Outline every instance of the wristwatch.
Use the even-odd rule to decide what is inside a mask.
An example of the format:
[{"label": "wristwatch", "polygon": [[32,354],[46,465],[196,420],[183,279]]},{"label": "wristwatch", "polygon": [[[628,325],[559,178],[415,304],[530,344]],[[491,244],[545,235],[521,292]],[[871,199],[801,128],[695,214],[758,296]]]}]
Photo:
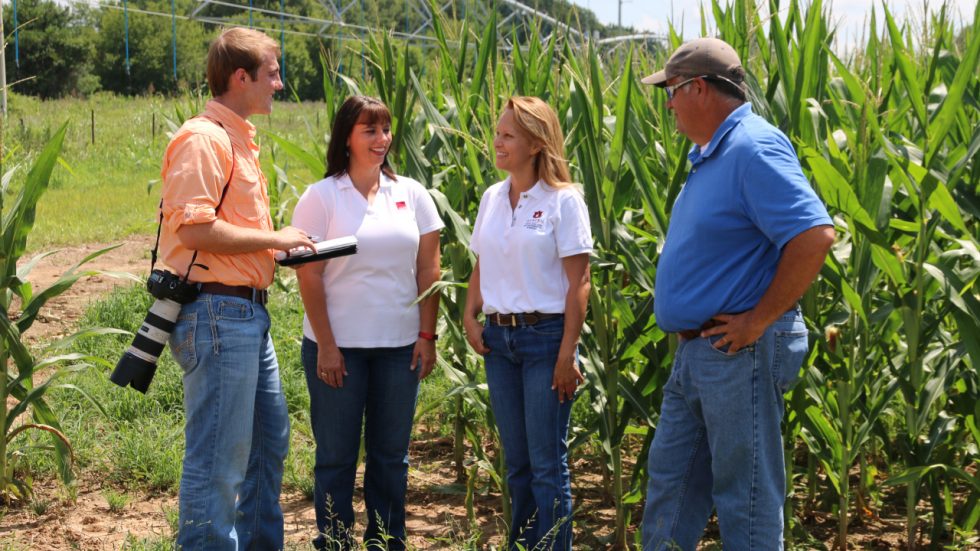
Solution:
[{"label": "wristwatch", "polygon": [[435,333],[431,333],[423,331],[419,331],[418,335],[420,338],[432,341],[436,341],[438,339],[438,335]]}]

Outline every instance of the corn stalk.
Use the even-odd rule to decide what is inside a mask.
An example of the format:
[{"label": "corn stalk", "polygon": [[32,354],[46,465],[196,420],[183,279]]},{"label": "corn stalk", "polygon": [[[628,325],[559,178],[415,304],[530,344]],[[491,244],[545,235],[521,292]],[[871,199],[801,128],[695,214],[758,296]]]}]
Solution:
[{"label": "corn stalk", "polygon": [[[47,356],[38,360],[22,339],[22,335],[33,323],[46,303],[66,290],[81,277],[99,274],[118,276],[128,275],[96,271],[79,271],[80,265],[116,247],[111,247],[92,253],[71,268],[49,287],[36,293],[27,277],[36,263],[50,253],[39,254],[18,268],[18,262],[25,253],[27,237],[33,227],[37,204],[47,187],[65,137],[67,125],[63,125],[44,148],[34,163],[12,205],[5,205],[3,201],[13,172],[4,175],[4,193],[0,194],[0,310],[0,406],[0,426],[3,430],[0,440],[0,500],[28,499],[32,492],[30,478],[19,478],[16,469],[16,457],[33,447],[30,443],[25,448],[13,446],[15,438],[32,430],[48,434],[60,479],[66,486],[74,482],[72,449],[69,441],[61,429],[58,417],[45,400],[45,392],[60,385],[56,381],[66,375],[98,363],[109,366],[108,362],[88,355],[62,352],[79,337],[119,331],[109,330],[86,330],[49,345],[42,353]],[[31,421],[20,418],[29,412]]]},{"label": "corn stalk", "polygon": [[[797,147],[804,170],[835,218],[840,238],[817,283],[802,300],[814,344],[801,383],[787,396],[786,457],[788,483],[807,490],[810,505],[829,495],[838,515],[838,547],[847,547],[848,525],[874,513],[886,485],[905,485],[909,543],[916,544],[920,489],[928,492],[934,541],[953,528],[970,531],[980,519],[980,495],[972,466],[977,460],[980,320],[977,183],[980,179],[977,54],[980,42],[975,27],[957,32],[942,8],[931,18],[919,43],[884,10],[885,35],[870,34],[862,49],[843,58],[833,53],[834,29],[824,2],[768,1],[771,17],[762,20],[755,0],[714,1],[704,9],[715,17],[717,34],[742,55],[753,109],[783,130]],[[328,103],[337,105],[346,91],[361,89],[381,95],[393,110],[396,139],[392,152],[399,171],[428,185],[448,228],[443,233],[443,300],[441,370],[454,384],[443,406],[453,421],[457,474],[472,496],[482,475],[506,493],[501,457],[481,453],[496,437],[477,358],[467,347],[459,322],[473,260],[467,246],[480,195],[497,178],[489,146],[503,100],[514,94],[538,95],[553,105],[562,119],[573,178],[583,185],[595,239],[592,292],[580,356],[588,379],[586,415],[573,418],[571,448],[602,457],[604,488],[616,506],[616,519],[608,545],[625,548],[630,507],[643,497],[645,457],[658,420],[662,386],[668,375],[676,341],[658,329],[652,315],[656,260],[674,201],[686,177],[688,142],[677,134],[662,92],[637,86],[637,77],[663,66],[664,50],[602,53],[596,48],[576,49],[557,33],[544,40],[534,25],[511,30],[527,46],[503,53],[497,49],[495,20],[450,22],[439,16],[434,26],[435,43],[423,67],[411,66],[406,47],[383,35],[351,47],[349,61],[360,56],[368,68],[362,78],[331,77]],[[277,140],[280,150],[313,168],[323,153]],[[624,447],[635,439],[638,458],[631,476],[624,472]],[[794,523],[793,499],[786,499],[787,536],[806,537]],[[671,26],[667,52],[683,42]],[[798,451],[809,451],[804,465],[793,458]],[[852,483],[849,475],[856,466],[861,475]]]}]

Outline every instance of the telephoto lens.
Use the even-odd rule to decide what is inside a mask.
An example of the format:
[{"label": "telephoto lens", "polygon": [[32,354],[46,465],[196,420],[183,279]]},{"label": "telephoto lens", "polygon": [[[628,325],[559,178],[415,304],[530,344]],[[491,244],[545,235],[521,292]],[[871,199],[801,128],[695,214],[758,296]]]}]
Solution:
[{"label": "telephoto lens", "polygon": [[151,307],[132,344],[123,355],[110,377],[111,382],[123,387],[129,386],[145,394],[155,373],[158,360],[176,323],[182,305],[194,301],[199,291],[198,285],[182,281],[180,277],[165,270],[153,270],[147,281],[147,290],[157,299]]},{"label": "telephoto lens", "polygon": [[155,373],[158,360],[174,327],[181,308],[180,304],[170,299],[157,299],[151,307],[132,344],[122,356],[110,377],[111,382],[123,387],[128,385],[142,393],[146,392]]}]

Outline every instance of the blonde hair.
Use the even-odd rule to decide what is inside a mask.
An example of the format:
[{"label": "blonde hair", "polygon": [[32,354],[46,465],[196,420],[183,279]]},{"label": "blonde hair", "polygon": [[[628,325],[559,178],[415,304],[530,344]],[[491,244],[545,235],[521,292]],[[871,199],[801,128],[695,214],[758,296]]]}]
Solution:
[{"label": "blonde hair", "polygon": [[556,112],[540,98],[528,96],[514,96],[508,100],[506,108],[512,110],[516,124],[540,150],[534,161],[538,178],[554,188],[572,185],[568,163],[565,157],[564,137]]},{"label": "blonde hair", "polygon": [[278,57],[280,53],[279,45],[274,39],[259,31],[238,27],[225,29],[210,45],[207,58],[207,77],[209,88],[213,97],[218,97],[227,92],[229,79],[239,67],[244,69],[253,81],[256,79],[266,53],[272,51]]}]

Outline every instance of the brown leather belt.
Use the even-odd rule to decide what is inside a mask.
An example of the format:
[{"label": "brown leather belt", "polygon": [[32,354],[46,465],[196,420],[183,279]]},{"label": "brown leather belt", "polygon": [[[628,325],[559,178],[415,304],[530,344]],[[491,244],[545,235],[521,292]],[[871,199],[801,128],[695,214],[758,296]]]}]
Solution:
[{"label": "brown leather belt", "polygon": [[264,306],[268,301],[268,291],[264,289],[261,290],[246,286],[233,286],[215,282],[207,282],[200,285],[200,291],[205,293],[230,296],[247,299],[257,303]]},{"label": "brown leather belt", "polygon": [[[723,323],[711,318],[698,329],[683,330],[675,333],[685,340],[692,340],[700,337],[700,333],[703,331],[722,324]],[[798,301],[786,312],[791,312],[800,308]],[[744,312],[735,312],[734,315],[740,314]]]},{"label": "brown leather belt", "polygon": [[682,330],[677,332],[678,335],[685,340],[692,340],[700,337],[701,332],[716,326],[721,325],[721,322],[719,322],[714,319],[710,319],[702,325],[699,329]]},{"label": "brown leather belt", "polygon": [[534,325],[544,320],[556,318],[563,316],[563,314],[551,313],[552,314],[544,313],[533,312],[529,313],[521,313],[503,314],[497,313],[489,314],[485,317],[491,325],[514,327]]}]

